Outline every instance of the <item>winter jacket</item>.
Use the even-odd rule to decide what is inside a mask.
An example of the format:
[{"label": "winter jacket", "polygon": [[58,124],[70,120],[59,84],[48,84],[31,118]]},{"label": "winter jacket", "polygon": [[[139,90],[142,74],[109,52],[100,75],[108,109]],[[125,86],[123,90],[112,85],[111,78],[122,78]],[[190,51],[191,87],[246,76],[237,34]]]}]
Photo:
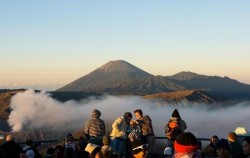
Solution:
[{"label": "winter jacket", "polygon": [[154,136],[154,132],[153,130],[151,118],[147,115],[146,115],[144,116],[143,116],[140,118],[139,123],[141,127],[143,136]]},{"label": "winter jacket", "polygon": [[112,125],[112,131],[110,135],[112,137],[120,138],[123,139],[127,139],[127,134],[126,134],[128,127],[128,125],[124,117],[122,117],[124,116],[117,118]]},{"label": "winter jacket", "polygon": [[99,118],[93,118],[88,121],[87,122],[84,129],[85,134],[89,135],[90,136],[95,137],[104,136],[105,134],[106,129],[105,128],[105,124],[103,120]]}]

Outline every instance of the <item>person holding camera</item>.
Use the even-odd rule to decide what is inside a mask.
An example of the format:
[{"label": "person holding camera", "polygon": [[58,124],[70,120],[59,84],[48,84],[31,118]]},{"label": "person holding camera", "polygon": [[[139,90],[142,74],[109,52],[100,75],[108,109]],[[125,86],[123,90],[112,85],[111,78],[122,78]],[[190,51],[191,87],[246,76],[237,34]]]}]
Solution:
[{"label": "person holding camera", "polygon": [[148,157],[153,157],[151,156],[152,154],[155,141],[155,137],[152,125],[152,121],[150,117],[147,115],[144,116],[142,110],[140,109],[136,109],[134,112],[134,114],[136,118],[137,119],[132,122],[135,122],[140,125],[142,132],[144,144],[148,144]]}]

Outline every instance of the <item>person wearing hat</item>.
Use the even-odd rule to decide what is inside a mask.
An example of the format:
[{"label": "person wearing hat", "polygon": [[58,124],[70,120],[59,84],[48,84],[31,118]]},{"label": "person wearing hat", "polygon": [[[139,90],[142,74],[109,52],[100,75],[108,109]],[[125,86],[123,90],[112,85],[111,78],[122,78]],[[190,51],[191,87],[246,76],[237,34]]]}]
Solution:
[{"label": "person wearing hat", "polygon": [[66,155],[73,155],[78,149],[78,147],[74,140],[73,135],[70,133],[68,133],[67,137],[65,142],[64,149]]},{"label": "person wearing hat", "polygon": [[230,152],[230,145],[228,141],[226,139],[222,138],[221,140],[220,138],[216,144],[216,150],[218,158],[232,158]]},{"label": "person wearing hat", "polygon": [[111,139],[111,145],[112,149],[116,151],[119,155],[121,157],[126,155],[126,146],[127,136],[127,132],[130,122],[132,118],[132,114],[129,112],[125,112],[124,115],[118,118],[113,122],[112,126],[112,130],[110,135]]},{"label": "person wearing hat", "polygon": [[198,153],[199,146],[197,138],[190,132],[184,132],[178,136],[174,142],[174,150],[175,152],[173,158],[201,158],[201,156],[199,152]]},{"label": "person wearing hat", "polygon": [[91,119],[87,121],[84,128],[84,132],[87,139],[89,139],[89,142],[95,144],[102,146],[102,142],[103,136],[104,136],[106,132],[104,120],[100,119],[101,113],[99,110],[95,109],[92,112],[92,114]]},{"label": "person wearing hat", "polygon": [[[181,117],[177,109],[175,109],[172,113],[171,117],[166,125],[165,130],[166,135],[168,140],[167,141],[167,146],[172,147],[174,142],[174,141],[179,134],[184,133],[184,132],[187,127],[186,123]],[[172,127],[173,125],[178,126],[175,130],[176,130],[176,132],[172,129],[175,127]],[[171,136],[171,137],[169,136],[170,134]]]}]

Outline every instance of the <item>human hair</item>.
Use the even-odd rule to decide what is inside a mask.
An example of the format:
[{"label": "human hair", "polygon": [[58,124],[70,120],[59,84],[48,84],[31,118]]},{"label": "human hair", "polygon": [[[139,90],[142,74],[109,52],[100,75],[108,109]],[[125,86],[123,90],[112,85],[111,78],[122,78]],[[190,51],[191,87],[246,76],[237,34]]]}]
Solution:
[{"label": "human hair", "polygon": [[219,140],[218,136],[216,135],[214,135],[210,138],[213,139],[213,138]]},{"label": "human hair", "polygon": [[246,137],[246,139],[245,137],[243,141],[246,141],[249,145],[250,143],[250,137]]},{"label": "human hair", "polygon": [[26,140],[25,144],[29,146],[32,146],[33,142],[31,139],[27,139],[29,140]]},{"label": "human hair", "polygon": [[138,109],[134,110],[134,113],[140,113],[138,114],[143,115],[143,113],[141,109]]},{"label": "human hair", "polygon": [[237,136],[235,132],[230,132],[228,135],[228,139],[232,139],[230,140],[228,141],[236,141],[237,140]]}]

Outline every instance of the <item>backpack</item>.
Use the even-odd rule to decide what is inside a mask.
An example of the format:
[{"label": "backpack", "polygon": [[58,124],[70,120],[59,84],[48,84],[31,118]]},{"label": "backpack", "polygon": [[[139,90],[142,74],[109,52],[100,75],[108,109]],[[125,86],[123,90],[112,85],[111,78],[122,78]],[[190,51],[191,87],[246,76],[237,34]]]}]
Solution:
[{"label": "backpack", "polygon": [[180,129],[179,124],[179,120],[176,121],[170,120],[169,121],[166,125],[165,130],[165,132],[167,139],[171,140],[175,140],[177,136],[181,134],[182,133],[184,132]]}]

